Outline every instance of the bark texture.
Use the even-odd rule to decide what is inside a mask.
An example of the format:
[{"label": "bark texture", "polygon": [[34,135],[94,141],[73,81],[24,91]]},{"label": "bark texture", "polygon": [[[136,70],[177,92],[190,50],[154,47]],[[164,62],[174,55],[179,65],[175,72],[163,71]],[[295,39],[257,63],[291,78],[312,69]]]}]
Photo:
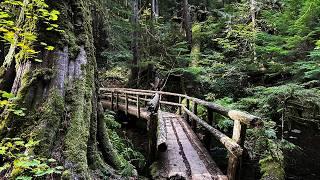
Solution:
[{"label": "bark texture", "polygon": [[139,81],[139,62],[140,58],[139,47],[139,7],[139,1],[137,0],[133,0],[132,3],[132,10],[133,14],[132,19],[132,24],[134,28],[133,32],[132,33],[132,51],[133,57],[132,62],[131,73],[129,81],[130,85],[131,85],[134,87],[138,87]]},{"label": "bark texture", "polygon": [[[55,158],[68,170],[63,173],[63,177],[69,179],[114,179],[118,178],[113,169],[119,168],[120,164],[116,154],[113,149],[105,129],[103,110],[98,105],[97,71],[94,34],[99,34],[99,30],[94,29],[95,26],[93,20],[94,16],[99,15],[96,10],[100,7],[98,0],[68,0],[56,2],[52,0],[48,2],[52,8],[58,9],[61,13],[59,22],[61,28],[65,31],[60,34],[49,34],[44,31],[40,33],[40,39],[52,40],[57,43],[54,51],[41,50],[39,57],[44,62],[38,63],[32,61],[20,62],[16,66],[13,84],[9,89],[16,95],[18,99],[16,103],[25,108],[28,114],[24,117],[16,117],[10,113],[3,112],[0,127],[1,137],[18,137],[33,138],[41,141],[40,145],[34,150],[36,154]],[[99,153],[99,149],[103,149],[103,153]],[[8,81],[5,77],[2,81]],[[92,9],[96,12],[92,14]]]}]

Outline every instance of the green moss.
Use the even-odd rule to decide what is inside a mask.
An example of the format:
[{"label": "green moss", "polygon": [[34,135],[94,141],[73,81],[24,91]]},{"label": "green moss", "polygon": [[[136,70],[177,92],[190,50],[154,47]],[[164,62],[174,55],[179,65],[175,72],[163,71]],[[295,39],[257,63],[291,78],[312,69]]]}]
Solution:
[{"label": "green moss", "polygon": [[71,167],[75,172],[80,174],[84,177],[88,177],[87,152],[87,142],[89,137],[90,121],[90,117],[92,110],[91,99],[85,99],[86,87],[84,79],[79,79],[73,84],[75,85],[73,89],[68,91],[67,96],[69,96],[69,100],[71,100],[68,105],[67,109],[69,113],[70,119],[68,126],[68,131],[64,140],[65,146],[64,153],[66,160],[66,164],[72,163]]},{"label": "green moss", "polygon": [[22,77],[21,83],[21,87],[17,95],[18,100],[24,100],[30,89],[30,87],[34,85],[40,81],[47,81],[51,80],[54,75],[54,71],[52,69],[46,68],[42,68],[44,69],[38,69],[31,72],[31,71],[26,71]]},{"label": "green moss", "polygon": [[64,180],[68,180],[72,179],[71,176],[71,172],[69,170],[65,170],[62,174],[62,175],[61,179]]},{"label": "green moss", "polygon": [[275,158],[271,156],[269,156],[263,159],[259,162],[261,170],[260,170],[263,175],[262,178],[262,180],[275,179],[280,180],[284,180],[285,178],[285,173],[283,163],[283,159],[280,160]]},{"label": "green moss", "polygon": [[153,163],[150,167],[150,173],[151,177],[153,177],[154,178],[159,176],[159,161],[158,163],[157,161]]},{"label": "green moss", "polygon": [[[32,71],[26,71],[22,76],[21,85],[20,90],[19,90],[13,103],[19,105],[19,107],[24,108],[30,108],[32,101],[32,99],[28,98],[29,93],[32,86],[36,85],[39,81],[48,81],[52,78],[54,73],[51,69],[43,68],[45,69],[39,69]],[[24,132],[23,128],[25,124],[30,123],[30,122],[34,117],[27,116],[23,117],[17,116],[15,115],[11,112],[7,112],[0,125],[0,132],[4,132],[6,129],[8,124],[14,120],[15,122],[19,122],[19,126],[14,126],[15,129],[11,131],[13,133]],[[33,113],[28,113],[31,114]]]},{"label": "green moss", "polygon": [[[65,106],[64,105],[64,99],[57,90],[53,90],[50,94],[48,100],[46,101],[41,109],[41,111],[37,113],[37,117],[38,116],[40,120],[37,122],[40,124],[37,129],[39,129],[35,131],[36,137],[35,139],[42,140],[41,145],[36,150],[37,154],[48,156],[54,144],[54,142],[56,138],[57,131],[61,123],[64,113]],[[45,128],[42,127],[45,126]]]}]

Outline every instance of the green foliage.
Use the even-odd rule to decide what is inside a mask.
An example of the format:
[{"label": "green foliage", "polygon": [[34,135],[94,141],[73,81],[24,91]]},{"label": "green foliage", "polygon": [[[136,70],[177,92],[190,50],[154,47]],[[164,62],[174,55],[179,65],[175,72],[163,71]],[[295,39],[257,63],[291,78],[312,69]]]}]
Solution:
[{"label": "green foliage", "polygon": [[129,74],[128,75],[129,70],[126,68],[122,66],[118,66],[111,68],[108,70],[102,73],[100,76],[102,79],[106,80],[110,79],[111,80],[119,80],[122,84],[126,84],[124,83],[128,82],[128,78]]},{"label": "green foliage", "polygon": [[38,145],[40,141],[35,141],[31,139],[27,141],[27,142],[20,138],[6,138],[1,141],[0,146],[0,152],[1,162],[0,173],[3,173],[5,178],[14,179],[19,179],[23,180],[28,179],[32,179],[38,177],[45,177],[49,175],[57,174],[61,174],[64,169],[64,167],[58,165],[55,159],[42,158],[34,156],[32,151],[34,147]]},{"label": "green foliage", "polygon": [[[260,164],[261,172],[263,175],[263,179],[273,178],[280,179],[284,179],[285,173],[284,151],[292,150],[296,147],[291,143],[285,140],[279,140],[277,136],[277,127],[276,121],[278,122],[281,120],[274,117],[281,117],[281,113],[292,113],[285,111],[286,106],[286,102],[288,99],[297,100],[304,104],[309,103],[318,104],[319,107],[320,93],[318,89],[305,89],[303,86],[295,84],[287,84],[287,85],[271,87],[257,87],[248,89],[250,96],[235,100],[227,97],[222,99],[215,100],[216,103],[234,109],[240,109],[246,111],[253,112],[263,118],[263,122],[264,126],[260,128],[252,129],[247,130],[247,136],[246,147],[249,153],[252,158],[260,158]],[[231,128],[232,122],[228,123],[228,119],[224,118],[218,117],[217,121],[219,127],[223,129]],[[216,97],[209,95],[207,99],[209,100]],[[269,119],[274,119],[273,122]],[[289,120],[285,119],[283,120],[287,121]]]},{"label": "green foliage", "polygon": [[[60,12],[56,10],[49,10],[49,6],[45,2],[44,0],[17,1],[9,0],[5,0],[0,3],[0,38],[4,41],[9,43],[16,49],[17,47],[17,53],[15,54],[15,58],[17,62],[24,61],[24,60],[33,59],[37,61],[42,61],[35,58],[38,53],[35,49],[35,45],[41,45],[45,47],[49,52],[55,48],[44,43],[37,44],[38,39],[37,32],[37,26],[40,22],[47,25],[47,31],[55,31],[62,32],[58,28],[59,26],[53,22],[58,21],[58,16]],[[9,62],[14,58],[9,56],[4,63],[4,65],[8,65],[12,62]]]},{"label": "green foliage", "polygon": [[144,167],[146,162],[144,156],[139,152],[135,150],[134,149],[133,145],[129,139],[125,137],[124,138],[119,136],[117,132],[121,126],[116,120],[115,122],[114,116],[111,112],[107,112],[105,115],[105,121],[108,129],[107,130],[110,139],[113,146],[117,152],[119,156],[121,163],[122,169],[120,170],[120,174],[125,177],[128,177],[133,176],[132,171],[133,173],[136,168],[140,168],[140,169]]},{"label": "green foliage", "polygon": [[[160,7],[163,16],[156,21],[152,20],[149,4],[142,7],[139,27],[130,26],[130,8],[120,1],[114,4],[121,4],[122,10],[117,6],[112,10],[120,22],[114,29],[110,28],[113,39],[111,43],[113,47],[122,46],[105,52],[111,65],[117,63],[127,67],[124,72],[132,65],[126,62],[131,61],[130,40],[133,30],[139,30],[138,40],[141,57],[139,67],[142,76],[147,76],[145,70],[151,64],[154,71],[160,72],[160,75],[173,74],[185,79],[183,87],[174,84],[173,86],[186,90],[188,94],[197,95],[203,99],[203,94],[207,94],[206,99],[233,109],[240,109],[254,114],[263,118],[265,126],[260,129],[248,130],[248,140],[246,144],[252,157],[260,160],[261,172],[264,178],[270,178],[283,179],[285,164],[283,151],[292,149],[293,145],[286,141],[277,139],[279,135],[276,124],[280,123],[282,114],[294,113],[286,111],[286,100],[290,99],[303,104],[319,105],[320,53],[320,18],[320,0],[256,0],[255,9],[256,23],[254,28],[251,17],[250,1],[225,1],[221,2],[197,1],[190,0],[193,19],[193,44],[191,54],[185,41],[185,34],[182,19],[181,4],[169,1],[162,1]],[[217,116],[216,123],[219,128],[227,132],[231,129],[233,122],[221,116]],[[210,12],[201,22],[195,17],[201,3],[205,10]],[[118,77],[122,74],[112,70],[108,77]],[[205,111],[198,107],[199,116],[205,116]],[[283,120],[288,123],[288,118],[284,115]],[[117,22],[110,19],[111,24]],[[188,87],[194,88],[189,91]]]},{"label": "green foliage", "polygon": [[27,109],[23,108],[19,108],[16,104],[12,103],[16,100],[16,97],[11,93],[10,93],[3,91],[0,90],[0,109],[7,108],[5,109],[9,112],[13,112],[16,115],[21,116],[25,116],[25,115],[24,111]]}]

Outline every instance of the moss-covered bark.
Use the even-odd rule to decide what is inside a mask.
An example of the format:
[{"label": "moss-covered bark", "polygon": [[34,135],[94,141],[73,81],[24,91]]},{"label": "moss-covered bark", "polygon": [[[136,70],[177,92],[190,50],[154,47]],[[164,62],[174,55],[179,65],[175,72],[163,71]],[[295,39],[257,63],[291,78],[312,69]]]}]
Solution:
[{"label": "moss-covered bark", "polygon": [[[62,163],[67,170],[63,174],[63,179],[103,179],[118,178],[113,168],[119,168],[120,164],[105,132],[105,126],[97,127],[105,121],[99,119],[103,110],[98,108],[97,73],[96,56],[94,42],[93,15],[91,11],[95,10],[94,15],[102,15],[97,13],[96,9],[99,4],[98,0],[67,0],[62,2],[50,1],[48,2],[52,7],[57,9],[61,12],[60,21],[60,26],[65,31],[59,34],[50,33],[43,31],[39,36],[41,40],[56,42],[56,47],[54,51],[48,51],[42,50],[39,56],[43,61],[42,63],[28,62],[22,62],[16,66],[17,74],[11,90],[18,98],[16,102],[19,106],[27,108],[27,115],[24,117],[17,117],[9,113],[2,114],[0,130],[2,137],[18,137],[33,138],[37,140],[41,140],[40,144],[35,150],[35,154],[44,156],[52,157]],[[102,144],[104,148],[103,153],[99,151],[98,144]],[[101,20],[104,18],[97,18]],[[98,30],[94,32],[102,31]]]}]

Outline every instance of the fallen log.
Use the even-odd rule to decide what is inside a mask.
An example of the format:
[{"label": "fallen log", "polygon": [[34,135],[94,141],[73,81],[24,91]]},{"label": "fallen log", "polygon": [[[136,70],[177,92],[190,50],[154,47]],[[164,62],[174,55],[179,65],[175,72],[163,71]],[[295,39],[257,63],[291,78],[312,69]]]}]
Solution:
[{"label": "fallen log", "polygon": [[157,149],[159,152],[163,152],[167,150],[167,143],[166,145],[167,137],[167,132],[166,123],[164,119],[163,118],[162,112],[160,111],[158,111],[158,119],[157,136]]}]

